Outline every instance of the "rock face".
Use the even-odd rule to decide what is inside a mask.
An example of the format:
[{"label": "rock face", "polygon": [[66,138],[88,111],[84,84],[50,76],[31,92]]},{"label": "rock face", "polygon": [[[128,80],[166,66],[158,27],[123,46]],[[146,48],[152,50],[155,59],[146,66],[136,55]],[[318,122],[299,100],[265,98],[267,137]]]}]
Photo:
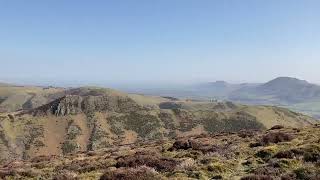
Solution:
[{"label": "rock face", "polygon": [[71,95],[67,95],[54,101],[46,105],[40,107],[31,112],[35,115],[45,115],[52,114],[58,116],[74,115],[80,113],[104,112],[110,111],[115,112],[126,113],[143,109],[138,104],[128,97],[116,96],[103,95],[99,96],[87,96]]}]

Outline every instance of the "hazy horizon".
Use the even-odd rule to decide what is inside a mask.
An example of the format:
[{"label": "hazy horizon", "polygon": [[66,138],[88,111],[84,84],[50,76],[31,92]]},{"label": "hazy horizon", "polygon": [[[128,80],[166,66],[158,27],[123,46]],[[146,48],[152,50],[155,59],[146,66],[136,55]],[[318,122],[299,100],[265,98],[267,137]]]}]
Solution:
[{"label": "hazy horizon", "polygon": [[199,85],[203,85],[207,83],[211,83],[221,81],[231,84],[263,84],[273,80],[281,77],[296,78],[300,80],[305,80],[312,84],[320,85],[320,84],[315,82],[309,81],[305,79],[301,79],[296,77],[283,76],[279,76],[266,81],[255,82],[245,81],[236,81],[214,80],[203,81],[181,82],[160,82],[162,83],[157,82],[151,83],[153,82],[145,82],[117,83],[113,83],[101,81],[60,81],[62,80],[54,81],[50,81],[28,80],[19,80],[15,79],[7,80],[0,79],[0,83],[5,83],[13,85],[32,86],[49,86],[66,88],[79,87],[91,86],[102,87],[117,89],[131,92],[132,91],[138,92],[139,90],[148,89],[172,89],[172,90],[176,88],[180,89],[184,87],[186,88],[193,87],[198,84]]},{"label": "hazy horizon", "polygon": [[250,0],[240,1],[182,0],[146,1],[142,0],[132,1],[61,1],[41,1],[32,0],[28,1],[0,1],[0,60],[1,64],[0,81],[9,83],[70,86],[81,85],[126,86],[132,85],[185,84],[222,80],[233,83],[262,83],[280,76],[288,76],[306,80],[312,83],[320,84],[319,68],[320,64],[320,10],[320,1],[282,0],[258,1]]}]

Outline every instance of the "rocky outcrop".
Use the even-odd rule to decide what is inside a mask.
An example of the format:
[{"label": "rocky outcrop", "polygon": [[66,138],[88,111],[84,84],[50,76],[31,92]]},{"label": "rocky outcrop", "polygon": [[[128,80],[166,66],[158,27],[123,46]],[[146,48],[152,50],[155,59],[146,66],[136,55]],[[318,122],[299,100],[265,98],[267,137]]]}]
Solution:
[{"label": "rocky outcrop", "polygon": [[40,107],[32,111],[32,115],[45,115],[52,114],[58,116],[72,115],[80,113],[84,113],[88,114],[94,112],[108,112],[106,111],[116,112],[127,113],[144,109],[128,97],[124,96],[112,96],[108,95],[96,96],[91,96],[67,95],[54,101],[46,105]]}]

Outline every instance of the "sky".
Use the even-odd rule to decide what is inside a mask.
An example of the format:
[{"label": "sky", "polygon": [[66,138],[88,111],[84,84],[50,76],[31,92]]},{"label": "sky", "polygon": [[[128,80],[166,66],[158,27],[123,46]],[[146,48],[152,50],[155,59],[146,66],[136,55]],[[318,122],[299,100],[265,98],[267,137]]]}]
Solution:
[{"label": "sky", "polygon": [[232,82],[264,82],[279,76],[288,76],[300,78],[316,83],[320,83],[320,0],[314,0],[133,0],[94,0],[90,1],[74,0],[0,0],[0,81],[23,83],[68,85],[73,84],[133,84],[188,83],[221,80]]}]

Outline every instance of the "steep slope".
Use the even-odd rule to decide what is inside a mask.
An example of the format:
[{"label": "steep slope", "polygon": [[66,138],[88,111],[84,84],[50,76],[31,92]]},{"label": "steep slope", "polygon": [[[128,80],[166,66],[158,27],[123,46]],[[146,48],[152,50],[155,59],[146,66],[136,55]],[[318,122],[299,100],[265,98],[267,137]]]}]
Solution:
[{"label": "steep slope", "polygon": [[88,87],[69,90],[63,93],[64,96],[50,103],[29,111],[19,112],[15,114],[2,114],[0,117],[0,157],[1,161],[6,161],[14,158],[21,159],[26,159],[41,155],[53,155],[73,153],[73,152],[95,150],[116,145],[138,142],[147,140],[168,139],[176,137],[205,133],[226,132],[230,132],[239,131],[243,129],[265,129],[277,124],[281,124],[295,127],[299,127],[311,124],[317,122],[309,117],[280,108],[264,106],[251,106],[237,105],[230,102],[219,103],[209,102],[174,101],[164,98],[158,98],[146,97],[139,95],[139,97],[130,95],[109,89],[93,88]]}]

